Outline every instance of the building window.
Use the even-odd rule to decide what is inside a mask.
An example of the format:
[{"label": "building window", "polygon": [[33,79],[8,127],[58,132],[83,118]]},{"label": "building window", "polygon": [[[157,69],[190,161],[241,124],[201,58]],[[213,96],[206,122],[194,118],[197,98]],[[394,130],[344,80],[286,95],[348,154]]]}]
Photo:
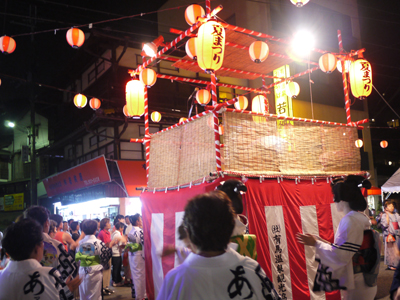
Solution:
[{"label": "building window", "polygon": [[95,145],[97,145],[97,140],[98,142],[97,136],[93,136],[89,139],[90,147],[91,147]]},{"label": "building window", "polygon": [[106,140],[106,129],[103,130],[99,132],[98,141],[101,142]]},{"label": "building window", "polygon": [[73,148],[72,147],[68,149],[68,158],[73,158],[74,154],[73,156]]}]

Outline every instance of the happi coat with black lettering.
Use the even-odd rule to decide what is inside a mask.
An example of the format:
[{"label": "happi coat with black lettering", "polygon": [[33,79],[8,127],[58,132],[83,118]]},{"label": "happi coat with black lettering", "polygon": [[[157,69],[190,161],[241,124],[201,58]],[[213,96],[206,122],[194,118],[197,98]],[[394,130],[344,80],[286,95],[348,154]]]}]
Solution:
[{"label": "happi coat with black lettering", "polygon": [[0,300],[73,300],[73,295],[69,290],[59,272],[55,268],[47,267],[43,267],[36,259],[29,259],[21,261],[10,261],[5,269],[0,272]]},{"label": "happi coat with black lettering", "polygon": [[224,254],[214,257],[205,257],[192,253],[187,257],[183,264],[168,272],[165,278],[157,298],[159,300],[182,299],[180,300],[193,299],[203,300],[216,299],[262,299],[275,300],[280,299],[272,284],[259,264],[251,258],[242,256],[232,249],[228,248]]}]

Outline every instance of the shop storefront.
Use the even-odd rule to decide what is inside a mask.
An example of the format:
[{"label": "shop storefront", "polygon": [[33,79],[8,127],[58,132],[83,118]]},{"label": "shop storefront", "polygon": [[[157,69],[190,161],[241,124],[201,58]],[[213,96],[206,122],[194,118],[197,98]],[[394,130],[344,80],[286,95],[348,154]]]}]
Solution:
[{"label": "shop storefront", "polygon": [[106,217],[113,220],[117,214],[125,215],[132,215],[141,212],[140,191],[135,188],[146,185],[146,174],[141,161],[109,161],[102,156],[48,178],[43,181],[48,196],[52,198],[54,205],[54,213],[62,215],[65,221],[72,219],[79,221],[86,219],[93,219],[97,218],[101,219]]}]

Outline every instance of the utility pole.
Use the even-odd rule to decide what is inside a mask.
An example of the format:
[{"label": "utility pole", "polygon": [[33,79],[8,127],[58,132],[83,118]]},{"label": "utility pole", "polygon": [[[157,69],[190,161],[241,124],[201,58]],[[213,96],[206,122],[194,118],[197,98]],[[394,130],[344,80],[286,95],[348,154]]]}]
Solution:
[{"label": "utility pole", "polygon": [[32,51],[30,51],[31,55],[30,60],[31,65],[29,69],[28,78],[29,87],[30,91],[30,95],[29,100],[30,100],[31,116],[30,137],[31,145],[31,150],[30,177],[30,205],[38,205],[37,192],[36,167],[36,150],[35,143],[36,145],[35,107],[35,89],[33,77],[35,67],[35,50],[34,35],[33,35],[35,28],[37,8],[33,5],[30,5],[31,27],[31,43]]}]

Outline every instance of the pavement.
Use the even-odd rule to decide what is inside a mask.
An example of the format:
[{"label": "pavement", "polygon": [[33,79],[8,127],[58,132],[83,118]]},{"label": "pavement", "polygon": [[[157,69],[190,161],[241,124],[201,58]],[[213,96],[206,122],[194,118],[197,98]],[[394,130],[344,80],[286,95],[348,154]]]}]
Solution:
[{"label": "pavement", "polygon": [[[386,265],[384,265],[383,258],[380,265],[380,271],[378,277],[378,287],[377,294],[375,298],[377,300],[390,300],[389,294],[390,288],[392,282],[394,271],[386,269]],[[131,288],[125,286],[121,287],[113,287],[109,288],[115,291],[114,295],[104,296],[103,300],[125,300],[129,299],[129,300],[133,299],[131,296]],[[80,298],[75,298],[78,299]]]}]

